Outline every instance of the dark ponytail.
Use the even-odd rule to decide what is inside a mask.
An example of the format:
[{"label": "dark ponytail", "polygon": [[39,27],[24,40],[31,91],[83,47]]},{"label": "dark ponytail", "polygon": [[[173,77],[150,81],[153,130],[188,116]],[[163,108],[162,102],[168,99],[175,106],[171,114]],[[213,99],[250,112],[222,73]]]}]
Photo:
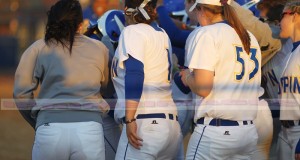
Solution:
[{"label": "dark ponytail", "polygon": [[81,6],[78,0],[59,0],[55,5],[51,7],[50,11],[47,12],[48,17],[48,21],[46,27],[45,37],[44,39],[47,45],[54,42],[57,44],[60,43],[63,47],[67,47],[69,50],[71,54],[72,50],[72,47],[74,42],[74,38],[78,29],[80,23],[83,21],[82,10]]},{"label": "dark ponytail", "polygon": [[126,7],[136,9],[136,11],[132,13],[131,18],[135,21],[133,22],[140,23],[144,23],[149,24],[156,20],[157,15],[155,10],[157,2],[157,0],[152,0],[149,2],[147,4],[144,8],[145,12],[146,11],[150,18],[151,19],[147,20],[146,19],[142,14],[137,8],[138,7],[141,5],[144,0],[125,0],[125,5]]},{"label": "dark ponytail", "polygon": [[234,10],[231,6],[226,3],[222,6],[211,5],[205,4],[201,4],[202,7],[207,10],[213,14],[222,14],[223,18],[228,21],[229,25],[234,28],[234,29],[237,33],[239,37],[242,42],[244,49],[249,55],[250,51],[250,38],[249,34],[245,28],[243,26],[237,16]]}]

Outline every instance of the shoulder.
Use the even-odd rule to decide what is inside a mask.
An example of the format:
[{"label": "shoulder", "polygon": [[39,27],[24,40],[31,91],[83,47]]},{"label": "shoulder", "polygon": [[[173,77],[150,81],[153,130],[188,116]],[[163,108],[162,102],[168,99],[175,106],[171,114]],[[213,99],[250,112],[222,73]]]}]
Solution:
[{"label": "shoulder", "polygon": [[29,47],[37,48],[38,49],[42,48],[46,46],[45,40],[44,39],[40,39],[36,41]]},{"label": "shoulder", "polygon": [[145,35],[150,34],[146,32],[150,30],[149,29],[150,26],[146,24],[133,24],[135,25],[130,25],[124,28],[123,33],[123,34],[127,35],[130,34],[138,36],[147,36]]},{"label": "shoulder", "polygon": [[193,30],[188,37],[187,42],[189,41],[193,41],[194,43],[201,39],[206,39],[208,42],[209,38],[211,40],[216,38],[214,38],[215,36],[215,32],[214,27],[210,26],[205,26],[203,27],[199,27]]},{"label": "shoulder", "polygon": [[40,53],[42,53],[43,48],[46,47],[46,43],[45,43],[44,39],[41,39],[36,41],[28,47],[23,53],[21,57],[21,59],[32,60],[38,59],[37,58]]},{"label": "shoulder", "polygon": [[107,50],[107,48],[101,41],[88,37],[84,35],[80,35],[81,38],[83,39],[85,43],[95,47],[100,48],[106,50]]},{"label": "shoulder", "polygon": [[46,46],[45,40],[44,39],[40,39],[36,41],[32,44],[25,50],[24,54],[36,54]]},{"label": "shoulder", "polygon": [[197,35],[210,35],[215,37],[219,37],[222,35],[220,34],[225,34],[229,32],[229,35],[231,31],[234,31],[234,29],[230,26],[228,24],[222,23],[216,23],[214,24],[205,26],[196,28],[192,33],[192,34]]},{"label": "shoulder", "polygon": [[234,30],[230,25],[225,22],[219,22],[217,23],[216,23],[202,27],[204,29],[208,31],[215,32],[213,31],[223,30],[221,31],[226,30]]},{"label": "shoulder", "polygon": [[[88,52],[90,57],[91,55],[95,60],[99,61],[99,59],[106,60],[108,60],[109,51],[107,47],[101,41],[91,38],[88,37],[84,35],[80,35],[81,43],[83,44],[79,45],[80,50],[84,50],[81,52]],[[84,45],[84,47],[80,47],[83,45]],[[105,57],[104,59],[102,58]]]}]

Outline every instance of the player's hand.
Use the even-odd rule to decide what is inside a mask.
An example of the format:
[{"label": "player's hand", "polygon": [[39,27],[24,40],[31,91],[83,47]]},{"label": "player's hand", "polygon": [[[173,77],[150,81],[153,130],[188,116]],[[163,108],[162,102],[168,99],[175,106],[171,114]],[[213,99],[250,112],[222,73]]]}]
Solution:
[{"label": "player's hand", "polygon": [[300,154],[295,154],[295,160],[300,160]]},{"label": "player's hand", "polygon": [[186,75],[187,77],[190,73],[191,74],[189,69],[184,69],[186,70],[183,70],[179,73],[181,77],[181,79],[184,85],[187,86],[188,86],[187,82],[186,79],[187,81]]},{"label": "player's hand", "polygon": [[129,142],[134,148],[139,149],[140,149],[140,145],[141,147],[142,145],[141,141],[143,141],[137,134],[137,125],[135,121],[132,122],[127,124],[126,125],[126,129],[127,137]]}]

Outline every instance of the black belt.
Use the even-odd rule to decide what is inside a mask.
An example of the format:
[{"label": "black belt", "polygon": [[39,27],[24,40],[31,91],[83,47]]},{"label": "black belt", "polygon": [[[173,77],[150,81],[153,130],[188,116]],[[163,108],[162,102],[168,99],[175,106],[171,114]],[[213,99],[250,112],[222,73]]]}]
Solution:
[{"label": "black belt", "polygon": [[[213,118],[215,119],[212,119],[209,123],[209,125],[214,126],[239,126],[240,124],[239,125],[238,121],[229,120],[221,119]],[[204,120],[205,118],[203,117],[197,120],[197,124],[204,124]],[[249,124],[248,121],[241,121],[244,123],[241,125],[248,125],[253,124],[253,120],[252,122],[251,120]]]},{"label": "black belt", "polygon": [[291,128],[291,127],[300,125],[300,121],[299,119],[298,124],[296,121],[292,120],[281,120],[281,123],[283,127],[287,128]]},{"label": "black belt", "polygon": [[[150,114],[138,114],[136,118],[137,119],[143,119],[154,118],[158,118],[167,119],[167,115],[168,117],[168,119],[172,120],[176,119],[174,120],[178,121],[178,116],[176,115],[171,114],[159,113],[152,113]],[[125,122],[125,117],[123,117],[122,120],[122,122]]]}]

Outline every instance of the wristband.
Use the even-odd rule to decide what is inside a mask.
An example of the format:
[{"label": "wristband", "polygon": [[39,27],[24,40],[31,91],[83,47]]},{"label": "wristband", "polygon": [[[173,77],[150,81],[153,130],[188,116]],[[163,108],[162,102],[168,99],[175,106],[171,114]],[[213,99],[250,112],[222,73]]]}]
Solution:
[{"label": "wristband", "polygon": [[125,120],[125,124],[128,124],[133,122],[137,120],[134,118],[126,121]]},{"label": "wristband", "polygon": [[185,76],[185,80],[187,85],[188,85],[188,80],[192,75],[190,72],[189,74]]}]

